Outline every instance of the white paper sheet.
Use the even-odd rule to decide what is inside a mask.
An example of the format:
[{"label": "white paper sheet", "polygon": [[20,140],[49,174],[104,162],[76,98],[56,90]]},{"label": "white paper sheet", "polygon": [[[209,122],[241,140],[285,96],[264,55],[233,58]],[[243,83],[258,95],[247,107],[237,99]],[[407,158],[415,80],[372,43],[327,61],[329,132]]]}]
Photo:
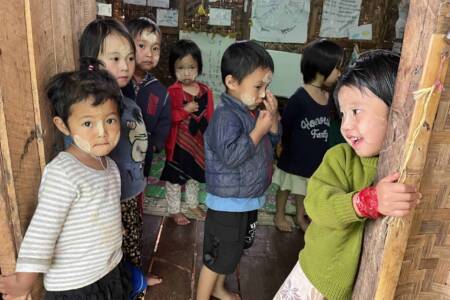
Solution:
[{"label": "white paper sheet", "polygon": [[250,38],[260,41],[270,42],[293,43],[304,43],[307,39],[309,12],[310,12],[310,0],[280,0],[276,1],[270,0],[254,0],[252,4],[252,22]]},{"label": "white paper sheet", "polygon": [[157,9],[157,24],[160,26],[174,27],[178,27],[178,10],[174,9]]},{"label": "white paper sheet", "polygon": [[355,28],[351,28],[349,31],[349,39],[356,40],[372,40],[372,24],[365,24]]},{"label": "white paper sheet", "polygon": [[342,38],[349,37],[350,31],[358,27],[358,25],[361,7],[361,0],[324,0],[320,34],[321,37],[329,37]]},{"label": "white paper sheet", "polygon": [[97,8],[97,15],[102,16],[106,16],[111,17],[112,15],[112,4],[109,4],[97,2],[96,4]]},{"label": "white paper sheet", "polygon": [[129,4],[145,6],[160,7],[165,8],[169,8],[170,6],[170,0],[124,0],[124,3]]},{"label": "white paper sheet", "polygon": [[289,98],[303,83],[303,78],[300,69],[301,55],[297,53],[292,53],[272,50],[268,50],[269,53],[274,61],[275,71],[269,88],[274,95]]},{"label": "white paper sheet", "polygon": [[235,38],[224,37],[217,34],[215,35],[202,32],[192,32],[180,31],[179,36],[180,39],[189,39],[195,42],[201,50],[202,54],[203,70],[202,74],[198,78],[199,81],[208,85],[213,91],[215,104],[219,101],[220,94],[225,90],[224,85],[222,82],[220,66],[222,55],[228,46],[235,42]]},{"label": "white paper sheet", "polygon": [[209,8],[209,18],[208,25],[227,26],[231,26],[232,9]]}]

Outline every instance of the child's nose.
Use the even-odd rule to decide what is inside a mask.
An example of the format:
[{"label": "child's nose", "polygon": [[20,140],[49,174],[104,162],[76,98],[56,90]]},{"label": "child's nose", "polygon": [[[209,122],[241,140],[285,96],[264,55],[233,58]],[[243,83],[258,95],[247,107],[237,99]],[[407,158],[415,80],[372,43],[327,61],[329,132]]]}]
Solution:
[{"label": "child's nose", "polygon": [[98,135],[99,137],[103,137],[105,134],[105,132],[103,122],[99,121],[98,123],[97,121],[96,128],[97,126]]},{"label": "child's nose", "polygon": [[341,125],[341,129],[345,131],[345,130],[349,130],[353,128],[354,124],[354,119],[353,115],[349,114],[348,115],[344,115],[342,118]]}]

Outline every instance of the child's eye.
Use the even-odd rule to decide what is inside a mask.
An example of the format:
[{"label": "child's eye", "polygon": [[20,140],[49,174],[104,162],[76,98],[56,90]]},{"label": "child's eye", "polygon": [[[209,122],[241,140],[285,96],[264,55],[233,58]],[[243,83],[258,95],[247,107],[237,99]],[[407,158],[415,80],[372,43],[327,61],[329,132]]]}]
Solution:
[{"label": "child's eye", "polygon": [[133,57],[129,57],[129,61],[134,61],[136,59]]},{"label": "child's eye", "polygon": [[106,123],[109,124],[113,124],[118,121],[114,118],[110,118],[106,120]]},{"label": "child's eye", "polygon": [[258,90],[261,89],[262,86],[260,85],[254,87]]},{"label": "child's eye", "polygon": [[353,116],[354,115],[356,115],[360,113],[362,111],[359,109],[352,109]]},{"label": "child's eye", "polygon": [[91,127],[92,123],[89,121],[87,121],[83,123],[82,126],[85,127]]},{"label": "child's eye", "polygon": [[115,61],[115,62],[119,61],[119,57],[114,57],[111,59]]},{"label": "child's eye", "polygon": [[158,47],[154,47],[153,46],[152,51],[159,52],[160,50],[160,48]]},{"label": "child's eye", "polygon": [[145,47],[145,45],[141,43],[137,45],[139,46],[138,47],[142,49],[146,48]]}]

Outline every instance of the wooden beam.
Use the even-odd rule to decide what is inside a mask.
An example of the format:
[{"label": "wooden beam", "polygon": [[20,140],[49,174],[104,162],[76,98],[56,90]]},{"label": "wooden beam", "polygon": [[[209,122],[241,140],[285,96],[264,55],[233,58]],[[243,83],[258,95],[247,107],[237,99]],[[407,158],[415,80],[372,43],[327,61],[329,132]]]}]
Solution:
[{"label": "wooden beam", "polygon": [[[440,39],[442,42],[442,36],[436,36],[440,11],[449,2],[442,0],[411,0],[403,44],[402,55],[396,83],[394,99],[391,110],[389,126],[384,146],[380,156],[380,160],[378,168],[378,178],[382,178],[393,171],[400,169],[404,159],[403,154],[412,137],[407,134],[412,116],[412,112],[419,113],[414,107],[413,92],[424,87],[429,87],[435,80],[436,73],[434,60],[441,55],[432,50],[440,51],[435,43]],[[370,299],[384,297],[383,299],[392,299],[395,292],[396,285],[407,240],[401,237],[408,235],[410,224],[409,216],[403,220],[404,225],[400,231],[396,231],[392,225],[388,228],[385,221],[379,220],[372,222],[368,222],[366,227],[362,257],[358,277],[354,288],[353,299],[360,299],[363,294],[365,299]],[[431,122],[420,131],[421,139],[414,145],[412,158],[406,166],[406,177],[405,182],[419,186],[426,155],[426,147],[429,141]],[[434,119],[434,115],[426,117]]]}]

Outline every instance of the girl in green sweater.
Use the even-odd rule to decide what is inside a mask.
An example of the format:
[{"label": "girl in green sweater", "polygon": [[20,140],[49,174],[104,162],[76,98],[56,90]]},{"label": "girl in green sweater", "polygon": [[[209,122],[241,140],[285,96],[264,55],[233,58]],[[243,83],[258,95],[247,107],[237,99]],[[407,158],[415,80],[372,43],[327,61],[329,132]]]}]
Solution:
[{"label": "girl in green sweater", "polygon": [[305,208],[312,221],[305,234],[305,248],[300,252],[299,260],[273,299],[350,299],[360,258],[365,220],[387,216],[405,216],[419,201],[421,196],[415,187],[397,182],[399,175],[397,171],[374,184],[378,158],[388,126],[388,116],[394,92],[394,87],[399,61],[399,57],[391,52],[382,50],[375,50],[363,53],[338,81],[335,94],[342,119],[341,132],[347,143],[338,145],[327,151],[321,164],[309,180],[305,202]]}]

